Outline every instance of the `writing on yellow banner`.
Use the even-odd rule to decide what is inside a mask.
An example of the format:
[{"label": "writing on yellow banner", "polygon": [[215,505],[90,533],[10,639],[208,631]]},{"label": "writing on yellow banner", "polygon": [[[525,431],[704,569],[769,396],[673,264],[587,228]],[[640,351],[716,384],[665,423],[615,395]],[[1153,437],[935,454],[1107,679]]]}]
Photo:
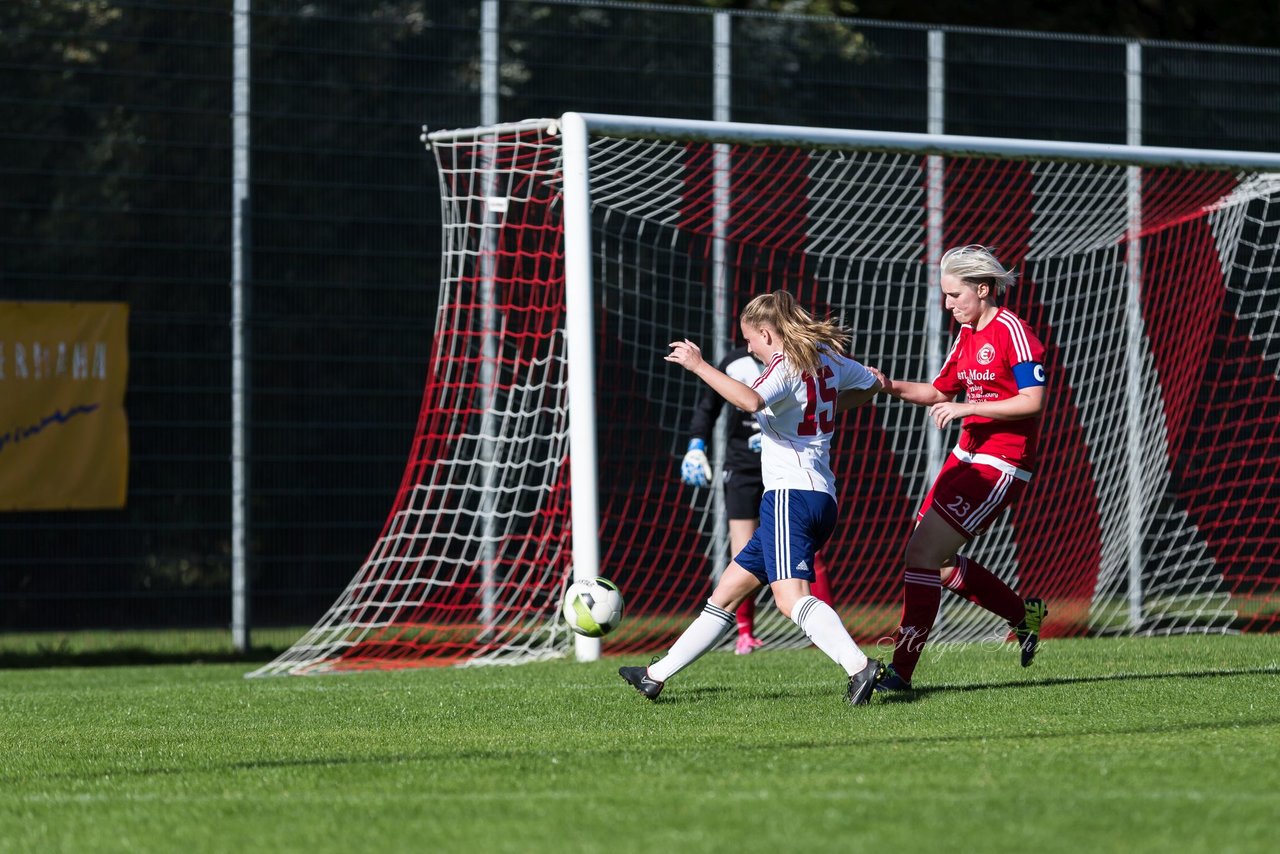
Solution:
[{"label": "writing on yellow banner", "polygon": [[124,401],[128,367],[127,338],[128,306],[123,303],[0,302],[0,511],[117,508],[125,505],[128,467],[128,435]]}]

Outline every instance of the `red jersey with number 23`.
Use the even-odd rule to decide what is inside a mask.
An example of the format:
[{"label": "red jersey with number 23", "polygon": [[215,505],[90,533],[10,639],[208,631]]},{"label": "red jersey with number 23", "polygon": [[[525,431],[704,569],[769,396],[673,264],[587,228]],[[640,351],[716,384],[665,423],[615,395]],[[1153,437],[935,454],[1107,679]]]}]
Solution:
[{"label": "red jersey with number 23", "polygon": [[[1026,323],[1003,306],[981,331],[968,324],[962,327],[941,370],[932,385],[952,400],[962,392],[967,402],[980,404],[1015,397],[1021,388],[1045,385],[1044,347]],[[1025,471],[1033,471],[1038,457],[1038,443],[1041,420],[1040,416],[1019,420],[997,420],[972,414],[964,420],[958,447],[964,452],[996,456]]]}]

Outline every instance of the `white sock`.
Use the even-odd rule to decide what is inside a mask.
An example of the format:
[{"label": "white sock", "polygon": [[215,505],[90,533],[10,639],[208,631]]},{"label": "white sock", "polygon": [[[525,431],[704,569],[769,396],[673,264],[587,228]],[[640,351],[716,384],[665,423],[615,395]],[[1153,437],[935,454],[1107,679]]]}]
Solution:
[{"label": "white sock", "polygon": [[806,596],[797,601],[792,612],[792,619],[805,633],[815,645],[852,676],[866,668],[868,659],[851,637],[837,614],[830,606],[813,596]]},{"label": "white sock", "polygon": [[702,612],[678,638],[665,657],[647,667],[650,678],[664,682],[715,646],[735,625],[734,615],[708,601]]}]

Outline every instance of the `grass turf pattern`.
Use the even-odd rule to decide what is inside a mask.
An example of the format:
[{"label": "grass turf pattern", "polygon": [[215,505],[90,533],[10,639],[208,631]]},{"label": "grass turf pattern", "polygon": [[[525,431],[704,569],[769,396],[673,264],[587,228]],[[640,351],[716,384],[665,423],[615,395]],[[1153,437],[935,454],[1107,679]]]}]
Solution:
[{"label": "grass turf pattern", "polygon": [[637,851],[1270,851],[1280,810],[1280,636],[1187,636],[1047,641],[1033,668],[1022,670],[1013,645],[961,645],[930,648],[917,671],[915,699],[845,706],[843,674],[817,650],[709,655],[672,680],[656,703],[647,702],[616,675],[636,658],[245,681],[243,663],[0,670],[0,851],[256,851],[624,852]]}]

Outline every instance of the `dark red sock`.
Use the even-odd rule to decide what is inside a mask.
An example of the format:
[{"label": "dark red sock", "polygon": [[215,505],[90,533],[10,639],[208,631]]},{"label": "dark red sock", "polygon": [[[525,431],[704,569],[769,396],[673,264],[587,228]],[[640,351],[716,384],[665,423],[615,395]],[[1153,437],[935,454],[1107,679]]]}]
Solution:
[{"label": "dark red sock", "polygon": [[826,564],[823,557],[819,554],[814,557],[814,569],[815,577],[810,586],[810,593],[817,598],[828,605],[833,605]]},{"label": "dark red sock", "polygon": [[900,628],[894,634],[893,667],[902,679],[910,681],[937,616],[941,595],[941,585],[938,570],[915,567],[908,567],[903,574],[903,608]]},{"label": "dark red sock", "polygon": [[736,611],[736,626],[739,634],[753,634],[754,626],[755,602],[754,594],[744,600]]},{"label": "dark red sock", "polygon": [[1021,622],[1025,615],[1024,601],[1002,581],[975,560],[962,555],[957,555],[955,567],[946,583],[948,589],[983,608],[996,614],[1013,624]]}]

